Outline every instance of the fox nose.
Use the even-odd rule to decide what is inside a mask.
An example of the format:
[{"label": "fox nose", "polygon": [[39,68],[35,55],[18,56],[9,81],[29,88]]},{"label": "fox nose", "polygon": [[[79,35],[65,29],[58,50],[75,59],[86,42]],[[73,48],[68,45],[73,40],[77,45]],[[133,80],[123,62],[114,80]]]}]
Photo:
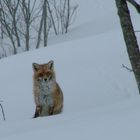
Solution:
[{"label": "fox nose", "polygon": [[45,83],[47,80],[47,78],[44,78]]}]

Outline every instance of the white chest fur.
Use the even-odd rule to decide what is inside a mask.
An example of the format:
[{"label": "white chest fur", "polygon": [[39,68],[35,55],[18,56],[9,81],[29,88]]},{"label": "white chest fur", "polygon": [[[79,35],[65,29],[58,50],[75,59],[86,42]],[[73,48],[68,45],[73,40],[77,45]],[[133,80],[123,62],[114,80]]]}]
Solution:
[{"label": "white chest fur", "polygon": [[46,105],[51,107],[52,105],[53,107],[54,102],[53,104],[53,99],[52,95],[53,91],[54,83],[53,81],[49,81],[47,82],[43,81],[41,82],[40,82],[39,86],[40,92],[39,96],[41,104]]}]

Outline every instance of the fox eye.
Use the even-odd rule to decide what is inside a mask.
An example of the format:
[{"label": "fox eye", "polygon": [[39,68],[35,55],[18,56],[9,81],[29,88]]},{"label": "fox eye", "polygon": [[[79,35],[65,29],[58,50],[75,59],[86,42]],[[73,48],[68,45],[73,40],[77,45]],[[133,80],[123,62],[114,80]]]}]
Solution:
[{"label": "fox eye", "polygon": [[38,74],[39,78],[43,77],[43,75],[44,74],[40,73]]}]

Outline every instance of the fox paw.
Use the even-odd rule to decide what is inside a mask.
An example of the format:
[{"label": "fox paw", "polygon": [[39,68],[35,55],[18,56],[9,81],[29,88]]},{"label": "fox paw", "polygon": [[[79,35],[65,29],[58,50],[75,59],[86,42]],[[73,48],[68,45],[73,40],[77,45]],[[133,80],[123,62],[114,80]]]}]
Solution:
[{"label": "fox paw", "polygon": [[33,118],[36,118],[40,116],[42,109],[42,107],[40,106],[36,106],[36,108],[35,113]]}]

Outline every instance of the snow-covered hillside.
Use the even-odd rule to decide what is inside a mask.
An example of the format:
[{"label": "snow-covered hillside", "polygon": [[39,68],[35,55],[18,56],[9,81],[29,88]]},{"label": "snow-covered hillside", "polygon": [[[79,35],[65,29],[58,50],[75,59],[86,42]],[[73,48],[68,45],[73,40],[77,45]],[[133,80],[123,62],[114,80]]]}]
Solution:
[{"label": "snow-covered hillside", "polygon": [[[121,66],[123,64],[129,67],[130,66],[125,47],[114,1],[90,0],[83,1],[79,0],[75,0],[79,5],[77,16],[77,19],[73,25],[71,31],[66,35],[53,38],[50,38],[49,47],[28,52],[13,56],[0,60],[0,97],[3,101],[3,105],[6,117],[6,121],[2,121],[2,114],[0,114],[0,140],[13,140],[32,139],[36,140],[41,139],[49,139],[53,140],[58,139],[64,140],[75,139],[86,140],[84,139],[107,140],[135,140],[140,138],[139,133],[140,119],[140,99],[133,73],[130,72]],[[55,69],[58,83],[59,83],[64,93],[64,110],[62,114],[49,117],[45,117],[34,119],[32,118],[35,108],[32,92],[32,74],[33,76],[32,65],[33,62],[41,63],[45,63],[52,59],[55,63]],[[132,14],[132,19],[134,20],[135,28],[139,29],[139,15],[136,15],[135,10],[131,6]]]}]

